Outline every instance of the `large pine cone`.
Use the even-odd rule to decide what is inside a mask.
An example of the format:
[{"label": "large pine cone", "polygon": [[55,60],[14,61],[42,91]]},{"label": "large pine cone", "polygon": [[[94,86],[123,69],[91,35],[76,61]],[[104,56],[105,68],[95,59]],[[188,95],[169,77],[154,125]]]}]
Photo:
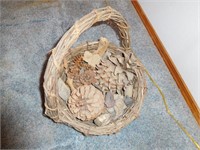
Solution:
[{"label": "large pine cone", "polygon": [[93,120],[94,119],[102,113],[104,109],[104,95],[97,89],[94,86],[90,85],[79,86],[76,90],[74,90],[69,98],[68,103],[68,105],[69,109],[74,116],[83,121],[89,120]]},{"label": "large pine cone", "polygon": [[130,59],[129,58],[129,62],[127,62],[126,57],[124,55],[118,55],[108,54],[108,56],[103,59],[99,65],[97,65],[96,70],[97,75],[96,78],[98,82],[97,81],[97,85],[101,88],[103,92],[107,92],[110,91],[113,93],[123,94],[124,89],[129,85],[132,85],[134,81],[134,73],[133,73],[127,70],[132,68],[127,68],[127,66],[130,67],[132,66]]}]

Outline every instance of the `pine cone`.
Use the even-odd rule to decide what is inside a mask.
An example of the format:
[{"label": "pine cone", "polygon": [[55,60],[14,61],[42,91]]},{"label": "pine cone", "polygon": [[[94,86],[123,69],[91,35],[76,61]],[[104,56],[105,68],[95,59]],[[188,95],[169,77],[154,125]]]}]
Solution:
[{"label": "pine cone", "polygon": [[118,91],[122,90],[122,89],[124,85],[124,84],[120,79],[119,81],[119,76],[114,75],[114,71],[116,67],[114,64],[110,64],[109,61],[110,60],[105,60],[107,61],[103,61],[104,65],[101,64],[97,66],[97,74],[96,78],[98,82],[97,81],[97,85],[99,85],[102,89],[102,90],[106,92],[111,91],[112,93],[116,93]]},{"label": "pine cone", "polygon": [[78,87],[82,85],[88,85],[92,83],[95,83],[96,81],[95,76],[94,67],[93,67],[89,65],[85,62],[84,61],[82,55],[79,54],[79,55],[74,56],[73,60],[68,64],[69,68],[66,68],[66,72],[70,78],[74,80],[74,83],[73,83],[75,87]]},{"label": "pine cone", "polygon": [[76,55],[73,60],[71,64],[71,66],[77,66],[79,69],[81,67],[83,63],[83,59],[82,55]]},{"label": "pine cone", "polygon": [[123,89],[128,85],[132,84],[133,82],[133,73],[127,71],[125,67],[124,69],[125,59],[126,58],[122,55],[113,55],[109,54],[109,56],[105,57],[104,58],[99,65],[97,65],[96,69],[96,73],[97,85],[100,86],[100,87],[104,93],[110,91],[113,93],[123,94]]},{"label": "pine cone", "polygon": [[97,89],[94,86],[90,85],[86,85],[78,87],[78,89],[74,90],[69,98],[68,103],[68,105],[69,109],[74,116],[83,121],[92,120],[94,119],[101,114],[104,109],[104,95]]},{"label": "pine cone", "polygon": [[78,67],[79,66],[70,66],[69,70],[67,72],[68,76],[72,79],[78,74],[79,74],[80,70]]},{"label": "pine cone", "polygon": [[97,82],[96,77],[95,79],[96,73],[92,70],[88,70],[84,71],[85,72],[79,74],[75,76],[73,83],[74,83],[75,88],[83,85],[88,85],[93,84]]}]

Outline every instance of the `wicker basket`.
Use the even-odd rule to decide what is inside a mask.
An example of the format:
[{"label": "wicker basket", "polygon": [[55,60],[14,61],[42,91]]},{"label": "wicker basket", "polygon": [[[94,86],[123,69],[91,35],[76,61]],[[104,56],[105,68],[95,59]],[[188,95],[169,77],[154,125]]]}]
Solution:
[{"label": "wicker basket", "polygon": [[[52,51],[52,53],[48,61],[44,77],[44,83],[43,85],[45,93],[45,114],[55,121],[66,124],[72,127],[86,135],[97,135],[112,134],[118,132],[122,128],[127,125],[137,117],[141,108],[146,91],[146,83],[145,79],[144,72],[142,65],[139,61],[131,51],[130,44],[130,39],[127,22],[120,13],[110,7],[106,7],[104,8],[96,9],[82,18],[73,25],[63,36],[57,45]],[[106,124],[101,126],[97,126],[92,120],[83,120],[79,119],[70,111],[69,107],[70,106],[66,104],[66,100],[63,100],[59,94],[59,88],[58,84],[61,80],[65,84],[64,86],[68,87],[69,82],[68,81],[68,75],[65,71],[69,69],[68,64],[78,55],[84,55],[84,52],[87,51],[94,53],[98,48],[100,44],[99,41],[84,44],[79,46],[75,48],[71,48],[80,35],[82,33],[96,23],[104,21],[112,21],[117,28],[117,30],[121,39],[121,43],[122,47],[118,47],[113,44],[109,43],[107,47],[106,51],[115,54],[126,54],[134,59],[134,64],[133,62],[134,69],[130,68],[124,68],[129,70],[130,72],[134,74],[134,82],[131,81],[133,87],[131,92],[132,94],[132,100],[135,101],[124,110],[122,115]],[[71,88],[70,93],[71,95],[74,89]]]}]

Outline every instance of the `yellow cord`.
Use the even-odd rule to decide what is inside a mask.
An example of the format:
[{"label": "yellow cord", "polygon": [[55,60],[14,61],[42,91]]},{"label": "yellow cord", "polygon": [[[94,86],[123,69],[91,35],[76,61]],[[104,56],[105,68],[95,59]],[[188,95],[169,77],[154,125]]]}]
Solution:
[{"label": "yellow cord", "polygon": [[165,96],[162,91],[158,84],[156,83],[146,68],[145,67],[145,71],[148,76],[152,82],[156,87],[161,95],[166,109],[166,111],[170,116],[182,130],[193,143],[197,148],[199,150],[200,150],[200,146],[197,142],[186,129],[175,117],[171,112],[169,109],[169,107],[166,100]]}]

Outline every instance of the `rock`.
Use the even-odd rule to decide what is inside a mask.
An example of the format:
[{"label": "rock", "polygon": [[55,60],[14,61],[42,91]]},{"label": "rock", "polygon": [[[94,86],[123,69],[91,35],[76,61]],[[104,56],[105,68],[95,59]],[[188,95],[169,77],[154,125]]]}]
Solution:
[{"label": "rock", "polygon": [[126,105],[127,106],[131,106],[133,103],[133,99],[130,97],[126,96],[124,101]]},{"label": "rock", "polygon": [[57,86],[58,84],[58,93],[61,98],[66,101],[67,101],[70,95],[70,89],[69,88],[60,77],[58,80]]},{"label": "rock", "polygon": [[97,126],[103,126],[108,124],[109,122],[110,124],[111,118],[111,114],[107,113],[106,114],[102,114],[95,119],[94,122]]},{"label": "rock", "polygon": [[112,108],[107,108],[107,110],[111,115],[111,117],[115,117],[116,113],[114,107],[110,107]]},{"label": "rock", "polygon": [[114,119],[116,119],[120,117],[122,114],[123,116],[124,111],[127,107],[125,104],[123,99],[125,98],[121,95],[117,94],[116,95],[115,93],[114,98],[116,101],[116,105],[115,103],[114,109],[116,113],[116,115]]},{"label": "rock", "polygon": [[107,108],[110,108],[114,106],[115,104],[115,102],[113,94],[111,92],[107,92],[105,98],[105,104]]},{"label": "rock", "polygon": [[125,96],[132,97],[133,91],[133,85],[128,85],[125,89]]}]

